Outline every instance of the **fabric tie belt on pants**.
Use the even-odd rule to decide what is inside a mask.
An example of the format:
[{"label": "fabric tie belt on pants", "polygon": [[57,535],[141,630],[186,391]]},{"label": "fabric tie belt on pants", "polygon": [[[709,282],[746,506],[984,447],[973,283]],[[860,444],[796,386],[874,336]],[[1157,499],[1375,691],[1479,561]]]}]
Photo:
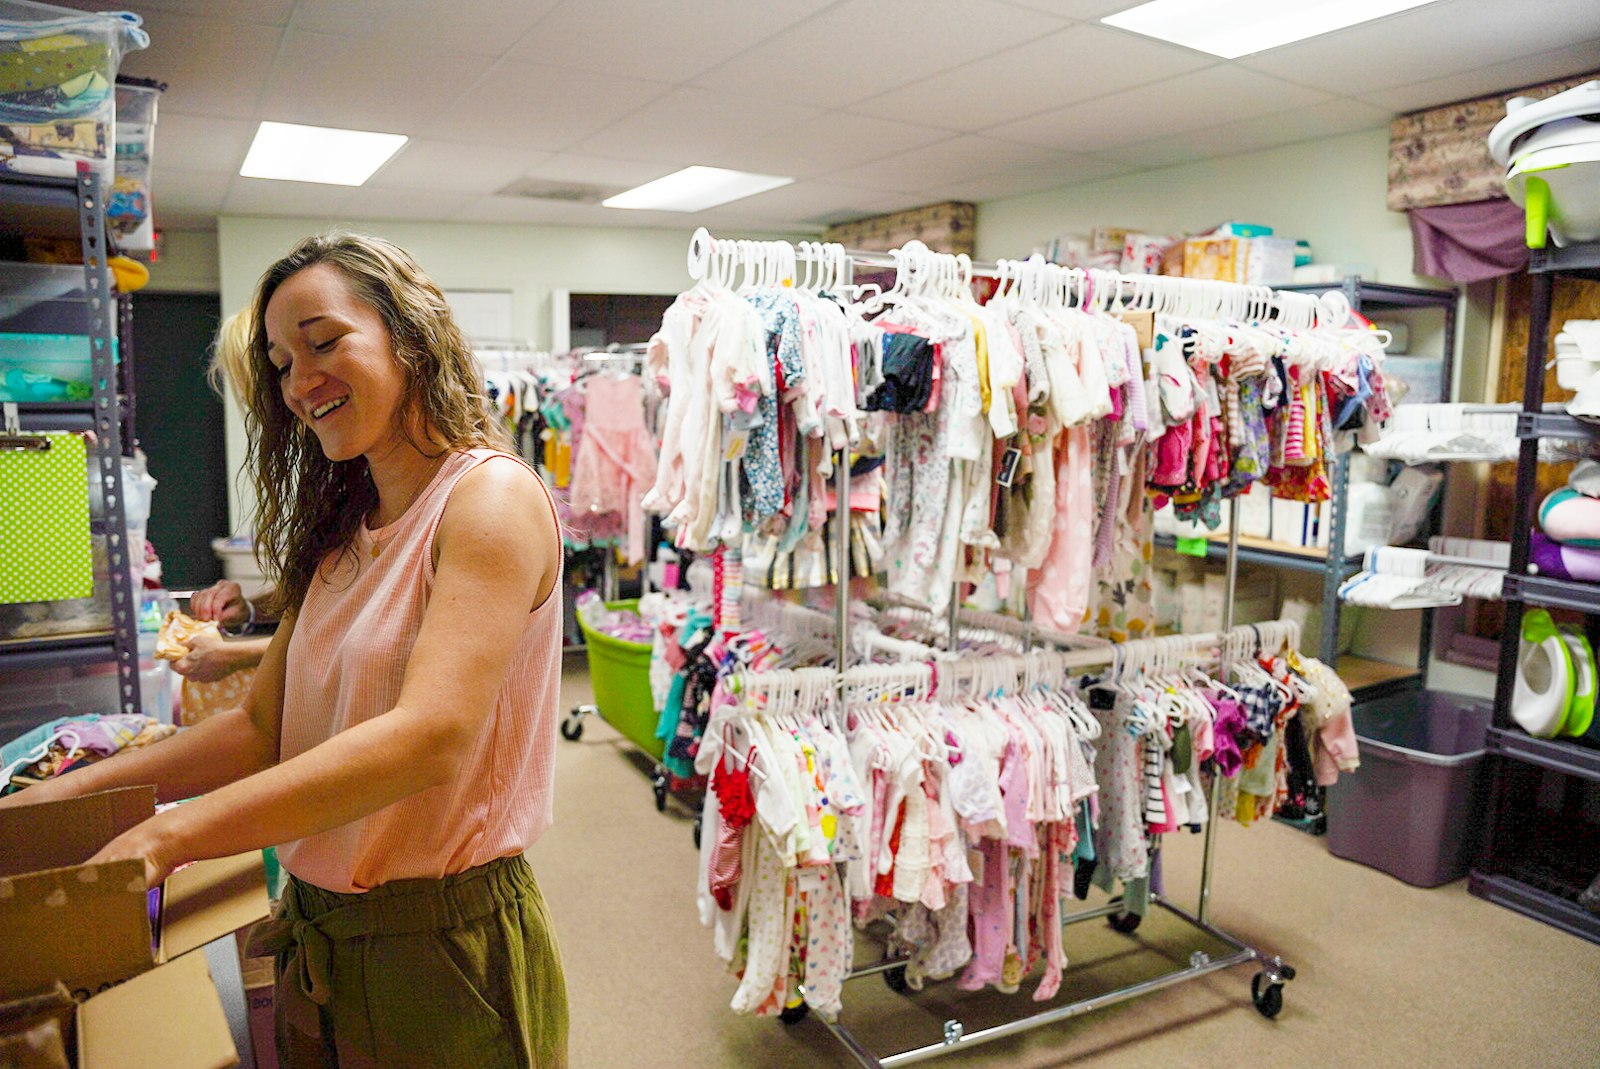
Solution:
[{"label": "fabric tie belt on pants", "polygon": [[295,983],[313,1006],[294,998],[278,1000],[291,1015],[287,1023],[310,1037],[320,1034],[320,1020],[315,1008],[330,1003],[334,941],[374,937],[412,935],[459,927],[491,915],[515,898],[516,889],[510,877],[521,856],[496,860],[457,876],[434,879],[399,880],[362,894],[336,894],[293,879],[284,891],[276,916],[258,925],[249,938],[247,953],[251,956],[286,955],[278,984]]}]

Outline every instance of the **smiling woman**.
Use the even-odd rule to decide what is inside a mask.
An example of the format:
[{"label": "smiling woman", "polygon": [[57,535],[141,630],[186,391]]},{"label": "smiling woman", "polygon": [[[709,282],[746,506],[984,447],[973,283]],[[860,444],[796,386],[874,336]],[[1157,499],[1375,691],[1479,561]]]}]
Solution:
[{"label": "smiling woman", "polygon": [[[260,388],[245,415],[261,499],[255,537],[267,558],[286,562],[280,593],[287,607],[302,598],[314,570],[334,547],[349,551],[357,527],[377,507],[380,489],[390,489],[386,506],[398,512],[373,517],[378,526],[398,515],[426,482],[427,467],[449,445],[512,451],[508,436],[485,404],[477,362],[442,293],[403,251],[377,239],[336,234],[307,239],[263,276],[257,296],[252,363]],[[277,317],[268,323],[269,305]]]},{"label": "smiling woman", "polygon": [[403,250],[375,238],[337,234],[305,240],[262,277],[252,312],[248,425],[258,500],[257,539],[284,614],[243,707],[214,716],[163,744],[31,789],[30,802],[130,784],[155,783],[162,800],[195,799],[144,822],[108,845],[96,861],[140,857],[153,883],[182,863],[276,845],[289,878],[277,917],[256,933],[254,953],[277,955],[278,1060],[287,1068],[331,1065],[561,1067],[566,1064],[567,1006],[562,968],[550,921],[523,852],[549,827],[561,644],[560,536],[553,502],[536,474],[503,448],[504,436],[484,403],[474,358],[439,289]]}]

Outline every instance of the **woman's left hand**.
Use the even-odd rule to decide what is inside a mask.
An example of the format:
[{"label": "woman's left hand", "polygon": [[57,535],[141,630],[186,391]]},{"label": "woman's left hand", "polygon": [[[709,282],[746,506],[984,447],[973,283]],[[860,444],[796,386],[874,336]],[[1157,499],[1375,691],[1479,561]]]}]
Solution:
[{"label": "woman's left hand", "polygon": [[97,864],[132,859],[137,859],[143,862],[147,886],[156,887],[176,868],[177,861],[170,856],[168,847],[159,831],[158,818],[145,821],[112,840],[86,863]]}]

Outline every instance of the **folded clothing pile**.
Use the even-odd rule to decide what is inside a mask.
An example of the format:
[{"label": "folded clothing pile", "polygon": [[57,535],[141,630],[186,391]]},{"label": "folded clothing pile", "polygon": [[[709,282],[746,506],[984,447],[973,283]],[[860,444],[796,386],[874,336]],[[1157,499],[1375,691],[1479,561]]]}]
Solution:
[{"label": "folded clothing pile", "polygon": [[595,591],[585,591],[580,593],[575,601],[577,611],[588,628],[619,640],[641,644],[650,644],[654,637],[654,627],[640,616],[639,612],[631,608],[607,606]]},{"label": "folded clothing pile", "polygon": [[145,716],[120,714],[107,716],[90,714],[56,719],[29,732],[0,747],[0,793],[59,776],[76,768],[102,760],[124,751],[143,747],[171,736],[178,729]]},{"label": "folded clothing pile", "polygon": [[1556,579],[1600,583],[1600,462],[1585,460],[1576,465],[1566,486],[1548,495],[1538,508],[1539,529],[1532,532],[1530,547],[1530,572]]}]

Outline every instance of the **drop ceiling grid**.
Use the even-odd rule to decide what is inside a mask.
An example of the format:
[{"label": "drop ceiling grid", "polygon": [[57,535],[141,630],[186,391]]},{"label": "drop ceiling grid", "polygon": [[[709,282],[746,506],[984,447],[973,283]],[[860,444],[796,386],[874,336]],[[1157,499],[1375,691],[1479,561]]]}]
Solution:
[{"label": "drop ceiling grid", "polygon": [[[171,216],[228,212],[310,214],[418,211],[418,218],[542,219],[623,225],[682,225],[697,217],[613,212],[585,205],[497,204],[492,192],[521,177],[622,188],[695,162],[794,175],[794,186],[704,216],[785,226],[914,198],[986,199],[1379,126],[1390,114],[1600,67],[1600,4],[1590,0],[1540,0],[1536,8],[1503,0],[1445,0],[1344,31],[1229,62],[1097,23],[1132,0],[788,0],[701,0],[687,7],[646,0],[490,0],[448,7],[415,0],[132,0],[153,35],[153,48],[126,56],[123,71],[169,82],[157,144],[156,195]],[[373,193],[242,180],[235,175],[254,125],[264,119],[390,130],[414,139],[370,184]],[[68,6],[99,10],[99,0],[66,0]]]}]

